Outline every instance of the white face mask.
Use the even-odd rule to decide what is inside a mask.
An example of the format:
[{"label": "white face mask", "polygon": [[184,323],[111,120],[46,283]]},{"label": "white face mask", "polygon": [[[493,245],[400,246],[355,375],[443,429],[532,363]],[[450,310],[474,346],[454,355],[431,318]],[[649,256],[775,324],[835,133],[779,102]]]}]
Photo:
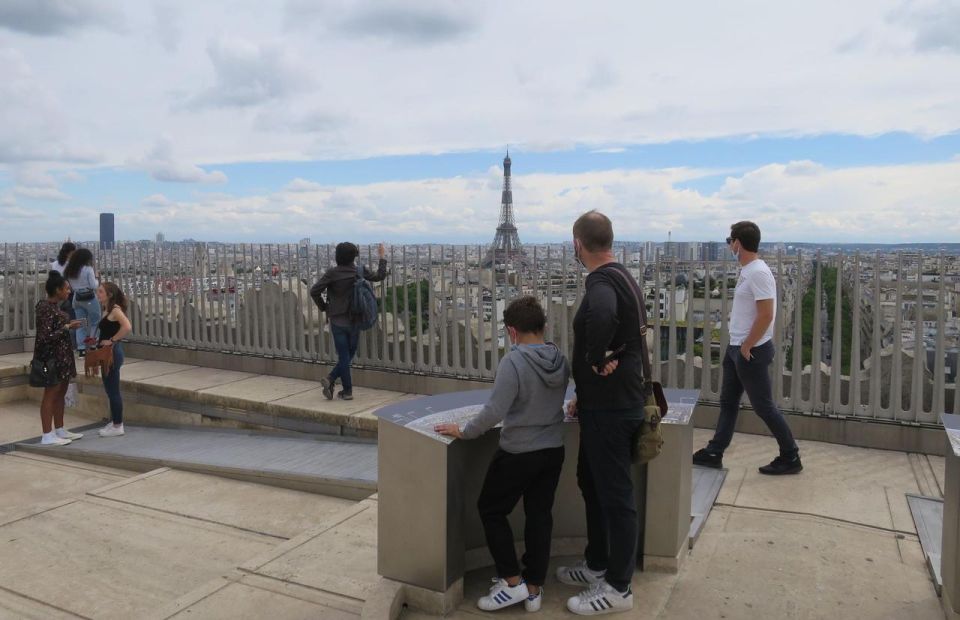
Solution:
[{"label": "white face mask", "polygon": [[730,247],[731,251],[735,258],[739,259],[739,254],[740,252],[738,248],[737,250],[736,242],[734,242]]}]

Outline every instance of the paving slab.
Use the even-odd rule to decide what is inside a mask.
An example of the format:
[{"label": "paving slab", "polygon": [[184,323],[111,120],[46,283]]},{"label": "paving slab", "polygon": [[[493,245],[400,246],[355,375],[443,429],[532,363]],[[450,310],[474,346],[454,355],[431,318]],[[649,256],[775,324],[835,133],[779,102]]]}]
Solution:
[{"label": "paving slab", "polygon": [[921,558],[913,554],[902,558],[898,538],[894,534],[807,517],[776,514],[718,506],[706,527],[700,543],[685,565],[661,618],[724,618],[728,619],[781,618],[877,618],[925,620],[944,617]]},{"label": "paving slab", "polygon": [[0,590],[0,620],[76,620],[77,615],[45,604],[39,601],[24,597],[15,593]]},{"label": "paving slab", "polygon": [[290,437],[235,431],[214,431],[194,429],[169,429],[126,425],[126,435],[122,437],[102,438],[95,434],[63,447],[40,446],[33,443],[18,443],[18,449],[44,454],[56,453],[63,458],[72,458],[103,464],[117,464],[142,471],[166,466],[235,477],[240,476],[249,481],[296,488],[354,499],[365,498],[375,490],[377,477],[377,445],[371,442],[342,441],[335,438],[321,440],[310,436]]},{"label": "paving slab", "polygon": [[[757,471],[758,466],[768,463],[776,454],[776,443],[772,438],[738,433],[724,456],[724,466],[730,470],[726,484],[739,486],[735,500],[731,503],[729,492],[721,494],[719,502],[777,510],[804,512],[887,528],[904,524],[902,506],[895,506],[896,520],[888,502],[888,487],[894,494],[919,493],[918,485],[907,454],[900,452],[875,450],[808,441],[799,442],[805,470],[796,476],[764,476]],[[705,444],[711,433],[698,428],[695,437],[696,446]]]},{"label": "paving slab", "polygon": [[126,361],[121,371],[121,380],[129,382],[135,382],[140,380],[162,376],[190,370],[197,369],[198,367],[188,365],[154,361],[142,361],[127,367]]},{"label": "paving slab", "polygon": [[938,485],[941,497],[945,488],[945,457],[932,455],[926,455]]},{"label": "paving slab", "polygon": [[[346,401],[335,398],[331,400],[327,400],[320,387],[288,397],[274,401],[270,404],[280,407],[294,408],[312,412],[330,413],[340,416],[350,415],[377,408],[387,403],[410,397],[396,392],[358,387],[354,387],[354,400]],[[319,386],[318,382],[313,386]]]},{"label": "paving slab", "polygon": [[66,461],[23,458],[9,454],[2,454],[0,458],[0,523],[42,510],[49,506],[81,495],[87,491],[127,478],[133,474],[120,470],[108,470],[101,468],[92,468]]},{"label": "paving slab", "polygon": [[155,475],[144,476],[102,492],[94,492],[97,496],[206,520],[262,533],[281,538],[291,538],[301,533],[326,516],[341,511],[355,502],[348,500],[193,473],[166,469]]},{"label": "paving slab", "polygon": [[226,385],[257,376],[251,373],[209,368],[197,367],[184,371],[153,377],[148,377],[137,381],[137,383],[154,386],[175,388],[180,390],[195,391]]},{"label": "paving slab", "polygon": [[72,502],[41,514],[0,527],[0,587],[88,618],[139,618],[166,602],[175,599],[273,545],[277,540],[236,530],[90,498]]},{"label": "paving slab", "polygon": [[250,401],[260,403],[267,403],[315,389],[319,385],[315,382],[291,378],[259,375],[226,385],[201,390],[202,394],[240,401]]},{"label": "paving slab", "polygon": [[200,618],[211,620],[259,620],[265,617],[268,609],[270,618],[289,620],[358,620],[361,616],[357,611],[337,607],[330,604],[324,604],[323,599],[302,588],[286,587],[289,592],[282,592],[283,583],[269,589],[246,579],[235,581],[220,579],[220,585],[197,601],[184,607],[181,611],[167,617],[173,619]]},{"label": "paving slab", "polygon": [[366,499],[364,508],[348,519],[312,537],[278,557],[251,571],[256,574],[330,592],[334,592],[363,601],[377,579],[377,503]]}]

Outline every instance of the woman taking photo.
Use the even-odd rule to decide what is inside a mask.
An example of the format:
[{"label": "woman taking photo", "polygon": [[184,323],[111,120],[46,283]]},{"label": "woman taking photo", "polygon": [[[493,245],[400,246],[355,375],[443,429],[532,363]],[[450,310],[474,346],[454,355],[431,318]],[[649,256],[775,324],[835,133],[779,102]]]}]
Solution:
[{"label": "woman taking photo", "polygon": [[92,336],[94,323],[101,319],[101,310],[96,294],[99,284],[97,280],[93,265],[93,256],[89,249],[79,248],[70,257],[63,275],[69,282],[74,294],[74,309],[76,318],[82,322],[76,333],[76,340],[80,358],[85,356],[87,338]]},{"label": "woman taking photo", "polygon": [[71,378],[76,377],[76,368],[72,352],[70,330],[79,327],[79,321],[75,320],[71,321],[59,306],[70,294],[70,285],[58,271],[50,271],[45,286],[48,299],[39,301],[36,308],[36,328],[35,355],[53,362],[58,383],[50,387],[44,388],[40,410],[43,435],[41,441],[42,445],[64,445],[81,438],[82,434],[69,432],[64,427],[64,398]]},{"label": "woman taking photo", "polygon": [[104,309],[102,317],[97,327],[99,347],[112,347],[113,355],[113,364],[109,373],[103,374],[102,381],[110,404],[111,420],[98,434],[102,437],[124,436],[123,417],[123,406],[120,388],[120,370],[124,360],[123,348],[120,341],[132,332],[131,323],[126,315],[127,303],[125,296],[115,283],[105,282],[97,288],[97,298],[100,306]]}]

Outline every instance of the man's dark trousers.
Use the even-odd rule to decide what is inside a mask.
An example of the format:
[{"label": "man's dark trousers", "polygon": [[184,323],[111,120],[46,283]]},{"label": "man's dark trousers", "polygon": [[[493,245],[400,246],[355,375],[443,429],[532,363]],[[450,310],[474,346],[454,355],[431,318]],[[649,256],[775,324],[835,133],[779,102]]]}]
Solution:
[{"label": "man's dark trousers", "polygon": [[788,424],[774,401],[769,369],[775,354],[773,341],[769,341],[751,349],[751,360],[745,360],[738,345],[729,345],[722,364],[723,372],[720,399],[720,413],[715,435],[706,448],[711,452],[721,455],[732,440],[739,412],[742,395],[745,390],[756,414],[762,419],[778,442],[781,456],[793,459],[798,454],[798,448]]},{"label": "man's dark trousers", "polygon": [[641,426],[643,413],[641,409],[580,411],[578,415],[580,428],[580,446],[577,473],[578,483],[585,501],[588,542],[584,555],[590,570],[606,570],[606,582],[620,591],[627,591],[636,567],[639,530],[638,513],[632,476],[631,444],[634,435]]},{"label": "man's dark trousers", "polygon": [[[564,459],[563,446],[515,454],[498,449],[491,461],[478,501],[478,508],[485,532],[488,547],[494,560],[498,577],[505,578],[520,575],[531,585],[544,586],[549,563],[553,524],[552,509]],[[525,520],[525,552],[522,559],[525,569],[521,572],[516,555],[513,533],[507,518],[522,496],[524,504]]]}]

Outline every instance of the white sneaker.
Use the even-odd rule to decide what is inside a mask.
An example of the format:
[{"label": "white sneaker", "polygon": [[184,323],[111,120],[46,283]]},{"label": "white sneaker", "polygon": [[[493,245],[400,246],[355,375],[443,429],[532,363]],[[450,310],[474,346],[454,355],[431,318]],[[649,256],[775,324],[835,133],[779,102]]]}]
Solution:
[{"label": "white sneaker", "polygon": [[526,584],[522,579],[517,586],[510,587],[504,579],[496,579],[487,596],[481,597],[477,602],[478,608],[484,611],[494,611],[523,602],[528,598],[529,592]]},{"label": "white sneaker", "polygon": [[51,431],[50,433],[46,433],[42,435],[40,445],[64,446],[71,443],[71,439],[65,439],[57,436],[55,432]]},{"label": "white sneaker", "polygon": [[110,437],[123,436],[125,433],[123,425],[115,426],[111,423],[104,428],[99,430],[98,433],[100,437]]},{"label": "white sneaker", "polygon": [[541,609],[543,594],[543,588],[541,585],[540,591],[536,594],[531,594],[525,599],[524,604],[525,610],[528,612],[537,612]]},{"label": "white sneaker", "polygon": [[633,607],[632,591],[628,589],[627,593],[621,593],[604,581],[593,585],[578,595],[567,600],[567,608],[573,613],[579,615],[597,615],[630,611]]},{"label": "white sneaker", "polygon": [[575,565],[568,567],[558,567],[556,571],[556,578],[562,583],[567,585],[582,586],[587,586],[602,582],[604,579],[606,571],[594,571],[588,568],[586,560],[582,560]]},{"label": "white sneaker", "polygon": [[65,429],[63,427],[55,429],[55,433],[59,438],[73,440],[77,440],[82,438],[84,434],[78,433],[74,433]]}]

